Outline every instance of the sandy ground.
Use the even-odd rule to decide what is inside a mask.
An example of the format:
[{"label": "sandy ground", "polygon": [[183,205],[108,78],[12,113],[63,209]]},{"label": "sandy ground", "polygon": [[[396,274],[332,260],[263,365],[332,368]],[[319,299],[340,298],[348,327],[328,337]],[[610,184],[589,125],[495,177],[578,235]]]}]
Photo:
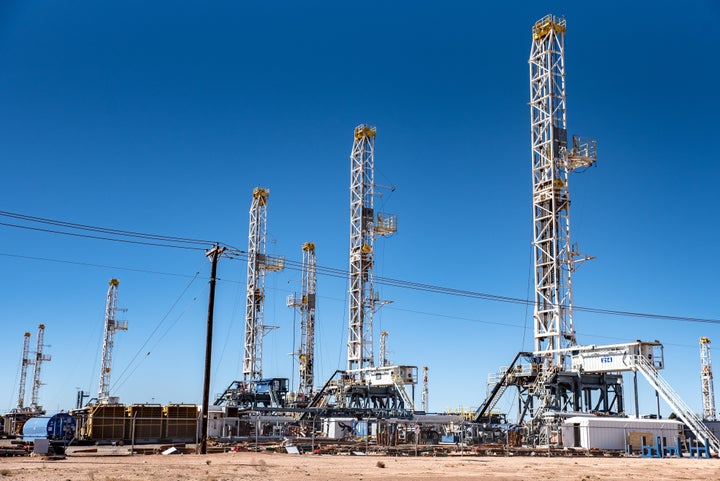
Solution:
[{"label": "sandy ground", "polygon": [[330,456],[294,455],[271,453],[237,453],[205,455],[147,455],[100,457],[68,457],[63,460],[49,461],[34,457],[0,458],[0,480],[65,481],[97,481],[142,480],[178,481],[199,480],[214,481],[237,480],[381,480],[568,480],[577,481],[618,480],[705,480],[720,481],[720,459],[653,459],[586,457],[438,457]]}]

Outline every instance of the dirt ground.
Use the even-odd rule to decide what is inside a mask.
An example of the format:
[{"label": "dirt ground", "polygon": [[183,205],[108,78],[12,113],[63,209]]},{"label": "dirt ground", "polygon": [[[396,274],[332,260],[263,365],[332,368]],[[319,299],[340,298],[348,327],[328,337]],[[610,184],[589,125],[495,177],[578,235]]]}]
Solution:
[{"label": "dirt ground", "polygon": [[57,481],[141,481],[145,480],[176,481],[200,480],[207,481],[246,480],[335,480],[342,479],[363,481],[380,480],[555,480],[589,481],[604,480],[705,480],[720,481],[720,459],[656,459],[585,457],[417,457],[353,456],[342,455],[328,456],[238,452],[206,455],[146,455],[124,456],[68,457],[62,460],[49,461],[36,457],[16,457],[0,458],[0,480]]}]

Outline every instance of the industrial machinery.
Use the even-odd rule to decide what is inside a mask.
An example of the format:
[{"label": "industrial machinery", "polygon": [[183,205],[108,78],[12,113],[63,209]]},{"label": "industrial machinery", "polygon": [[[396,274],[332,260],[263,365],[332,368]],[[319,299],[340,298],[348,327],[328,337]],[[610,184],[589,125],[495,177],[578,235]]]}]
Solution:
[{"label": "industrial machinery", "polygon": [[429,408],[429,389],[428,370],[428,366],[423,366],[423,384],[421,398],[421,404],[423,412],[428,412]]},{"label": "industrial machinery", "polygon": [[269,189],[256,187],[253,193],[249,217],[249,234],[247,260],[247,275],[245,331],[243,366],[243,379],[232,382],[224,392],[216,398],[213,405],[225,405],[233,407],[252,409],[259,407],[281,407],[285,405],[288,383],[287,378],[274,378],[264,379],[262,373],[262,340],[266,332],[274,328],[264,324],[265,275],[267,271],[281,271],[284,267],[284,258],[266,254],[267,224],[267,205],[269,197]]},{"label": "industrial machinery", "polygon": [[[351,156],[349,274],[349,322],[347,350],[347,369],[336,371],[309,403],[309,408],[322,410],[328,415],[340,415],[347,414],[363,417],[410,417],[414,411],[414,389],[418,379],[416,366],[390,365],[387,360],[386,334],[381,338],[382,350],[380,366],[376,366],[373,351],[373,317],[375,312],[388,301],[381,301],[373,286],[374,246],[376,236],[387,236],[397,232],[397,216],[375,211],[374,152],[376,127],[362,124],[355,128]],[[411,393],[406,392],[408,386],[413,389]]]},{"label": "industrial machinery", "polygon": [[116,331],[120,331],[127,330],[128,326],[127,321],[121,321],[117,320],[117,315],[118,309],[117,304],[119,280],[114,278],[109,281],[109,286],[107,294],[105,314],[104,331],[101,368],[100,373],[98,393],[98,402],[103,403],[117,403],[118,397],[110,397],[110,377],[112,366],[112,357],[114,345],[114,336]]},{"label": "industrial machinery", "polygon": [[297,358],[299,366],[299,380],[296,399],[296,405],[303,405],[307,403],[314,393],[314,371],[316,291],[317,263],[316,259],[315,244],[307,241],[302,247],[303,254],[302,269],[302,291],[299,297],[292,293],[287,299],[287,305],[298,309],[300,313],[300,346],[297,352]]},{"label": "industrial machinery", "polygon": [[549,15],[534,24],[530,60],[530,95],[533,201],[533,237],[535,294],[534,323],[535,353],[541,357],[545,369],[559,366],[561,370],[567,368],[565,348],[576,344],[572,308],[572,276],[578,254],[570,239],[569,207],[569,174],[575,170],[593,165],[596,161],[596,141],[572,137],[572,146],[568,145],[566,118],[564,40],[566,24],[564,19]]},{"label": "industrial machinery", "polygon": [[[39,388],[42,384],[40,376],[42,362],[49,361],[51,357],[43,354],[45,325],[41,323],[38,327],[38,334],[36,342],[36,350],[32,355],[30,350],[31,334],[26,331],[23,336],[23,344],[21,358],[18,393],[18,401],[17,406],[2,416],[2,432],[9,435],[17,436],[22,435],[23,426],[27,420],[35,416],[43,416],[45,412],[39,402]],[[27,381],[27,371],[30,364],[34,367],[30,406],[25,406],[25,396]]]},{"label": "industrial machinery", "polygon": [[30,336],[31,337],[30,332],[24,332],[23,343],[21,362],[20,379],[18,394],[18,402],[16,410],[25,410],[24,400],[25,402],[25,393],[27,381],[27,370],[32,361],[29,357]]},{"label": "industrial machinery", "polygon": [[700,337],[700,344],[701,370],[701,381],[703,405],[703,419],[707,421],[716,421],[716,415],[713,380],[712,365],[710,354],[710,339],[706,337]]},{"label": "industrial machinery", "polygon": [[[714,452],[720,451],[720,443],[658,373],[665,367],[661,343],[640,341],[602,346],[577,344],[574,326],[572,294],[572,276],[578,263],[592,258],[580,255],[570,240],[569,206],[569,173],[594,165],[596,161],[596,141],[573,136],[572,143],[567,142],[564,42],[566,23],[563,18],[548,14],[533,25],[530,59],[530,96],[533,202],[534,299],[534,352],[519,352],[510,364],[489,377],[487,397],[476,412],[475,422],[491,424],[494,416],[493,408],[509,386],[517,389],[518,409],[516,423],[524,425],[529,433],[525,441],[529,444],[544,445],[558,443],[561,438],[559,427],[563,419],[578,413],[601,413],[606,415],[625,416],[622,372],[639,372],[699,439],[706,441]],[[637,414],[637,386],[635,397]]]},{"label": "industrial machinery", "polygon": [[284,269],[284,258],[266,255],[267,205],[269,197],[269,189],[258,187],[253,190],[253,197],[250,212],[248,252],[245,340],[243,364],[243,379],[246,383],[262,379],[262,340],[265,333],[272,327],[264,325],[264,299],[265,293],[264,282],[266,271],[278,271]]},{"label": "industrial machinery", "polygon": [[51,360],[51,356],[47,355],[43,353],[44,343],[44,338],[45,324],[39,324],[36,342],[36,347],[34,363],[32,388],[30,409],[35,413],[43,413],[45,412],[39,402],[39,389],[42,384],[41,379],[41,369],[42,363]]}]

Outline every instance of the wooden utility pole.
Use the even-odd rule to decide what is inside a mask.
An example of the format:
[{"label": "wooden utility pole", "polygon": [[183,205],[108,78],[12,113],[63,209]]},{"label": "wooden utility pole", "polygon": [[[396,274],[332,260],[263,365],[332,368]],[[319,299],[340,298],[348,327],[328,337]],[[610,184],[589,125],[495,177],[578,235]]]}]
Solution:
[{"label": "wooden utility pole", "polygon": [[217,266],[218,261],[225,248],[215,244],[212,249],[206,252],[206,256],[210,258],[211,262],[211,271],[207,323],[206,346],[204,377],[203,389],[201,438],[200,443],[200,454],[207,454],[207,440],[208,420],[209,398],[212,346],[214,304]]}]

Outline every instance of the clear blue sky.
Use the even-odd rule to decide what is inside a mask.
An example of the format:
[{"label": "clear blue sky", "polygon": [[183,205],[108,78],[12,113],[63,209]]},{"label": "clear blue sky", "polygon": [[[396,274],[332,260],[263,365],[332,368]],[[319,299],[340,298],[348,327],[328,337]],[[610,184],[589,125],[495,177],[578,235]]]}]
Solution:
[{"label": "clear blue sky", "polygon": [[[532,22],[550,12],[567,17],[566,53],[569,131],[598,138],[598,166],[571,179],[573,241],[597,260],[582,265],[574,279],[576,305],[718,319],[717,194],[720,164],[717,151],[720,12],[715,2],[593,2],[516,2],[502,6],[459,2],[258,2],[10,1],[0,3],[0,210],[122,229],[215,240],[246,248],[251,191],[257,185],[269,187],[269,251],[299,261],[303,242],[314,241],[320,265],[347,269],[350,155],[353,128],[361,122],[377,125],[376,181],[397,188],[379,201],[383,210],[399,215],[399,233],[378,242],[377,275],[514,297],[531,296],[531,192],[527,62]],[[52,361],[44,366],[40,401],[50,410],[73,407],[77,387],[96,393],[105,296],[110,277],[120,278],[119,304],[128,309],[129,331],[117,333],[111,391],[125,402],[201,402],[208,264],[202,253],[127,245],[0,227],[1,408],[15,407],[22,335],[44,322]],[[394,301],[377,315],[377,329],[388,330],[391,361],[430,367],[430,409],[478,405],[484,398],[487,373],[510,361],[519,349],[532,349],[532,308],[385,287],[380,295]],[[599,344],[645,339],[666,343],[666,377],[692,408],[701,409],[698,338],[706,335],[720,347],[719,325],[677,322],[576,313],[578,342]],[[212,393],[216,393],[241,375],[246,264],[226,259],[219,266]],[[298,271],[285,271],[267,276],[266,323],[281,327],[265,338],[264,375],[292,377],[293,311],[284,306],[287,294],[300,289]],[[347,321],[346,282],[321,276],[318,281],[318,385],[345,362]],[[642,394],[643,412],[651,411],[655,398],[646,386]]]}]

